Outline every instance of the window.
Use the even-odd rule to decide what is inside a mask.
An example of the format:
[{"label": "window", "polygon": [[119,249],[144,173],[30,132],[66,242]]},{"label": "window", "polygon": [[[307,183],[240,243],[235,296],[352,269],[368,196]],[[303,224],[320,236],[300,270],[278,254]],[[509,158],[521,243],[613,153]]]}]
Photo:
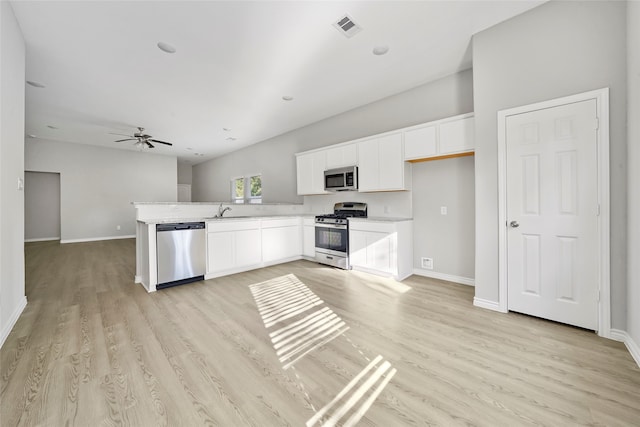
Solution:
[{"label": "window", "polygon": [[261,175],[252,175],[250,176],[239,177],[231,179],[231,201],[238,204],[249,203],[253,204],[258,203],[262,203],[262,184]]}]

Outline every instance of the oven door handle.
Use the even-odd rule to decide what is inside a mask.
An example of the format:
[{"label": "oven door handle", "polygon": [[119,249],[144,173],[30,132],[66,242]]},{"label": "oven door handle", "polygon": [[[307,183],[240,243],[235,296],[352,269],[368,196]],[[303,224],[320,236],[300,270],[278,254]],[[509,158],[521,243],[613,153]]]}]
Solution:
[{"label": "oven door handle", "polygon": [[315,227],[322,228],[326,228],[343,229],[347,229],[347,225],[337,224],[317,223],[316,222]]}]

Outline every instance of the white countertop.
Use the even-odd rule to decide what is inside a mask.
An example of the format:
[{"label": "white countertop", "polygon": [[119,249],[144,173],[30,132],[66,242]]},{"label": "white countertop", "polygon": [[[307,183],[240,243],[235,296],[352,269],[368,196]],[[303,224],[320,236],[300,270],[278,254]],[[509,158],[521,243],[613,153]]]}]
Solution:
[{"label": "white countertop", "polygon": [[349,218],[349,221],[357,221],[378,222],[393,222],[412,221],[413,219],[414,218],[392,217],[352,217],[354,218]]},{"label": "white countertop", "polygon": [[314,214],[265,214],[267,215],[243,216],[225,216],[221,218],[213,217],[179,218],[147,219],[149,220],[141,219],[137,221],[146,224],[159,224],[176,223],[199,222],[218,222],[241,221],[245,221],[263,219],[271,219],[292,218],[299,217],[306,218],[308,217],[313,218]]}]

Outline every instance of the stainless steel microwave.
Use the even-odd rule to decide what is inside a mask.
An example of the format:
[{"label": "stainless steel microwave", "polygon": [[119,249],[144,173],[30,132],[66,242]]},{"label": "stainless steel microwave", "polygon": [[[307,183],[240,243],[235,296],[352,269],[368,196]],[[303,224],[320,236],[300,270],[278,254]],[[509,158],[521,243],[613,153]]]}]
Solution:
[{"label": "stainless steel microwave", "polygon": [[358,189],[358,166],[351,166],[342,168],[327,170],[324,173],[325,191],[354,191]]}]

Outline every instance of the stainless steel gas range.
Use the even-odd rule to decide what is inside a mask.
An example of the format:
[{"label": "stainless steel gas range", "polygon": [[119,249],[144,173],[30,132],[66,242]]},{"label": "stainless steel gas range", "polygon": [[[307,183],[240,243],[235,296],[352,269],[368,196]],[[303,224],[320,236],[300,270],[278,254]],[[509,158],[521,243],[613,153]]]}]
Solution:
[{"label": "stainless steel gas range", "polygon": [[344,269],[350,269],[349,258],[348,229],[348,218],[353,217],[367,217],[367,207],[366,203],[351,202],[335,203],[333,214],[321,215],[315,217],[315,258],[317,262]]}]

